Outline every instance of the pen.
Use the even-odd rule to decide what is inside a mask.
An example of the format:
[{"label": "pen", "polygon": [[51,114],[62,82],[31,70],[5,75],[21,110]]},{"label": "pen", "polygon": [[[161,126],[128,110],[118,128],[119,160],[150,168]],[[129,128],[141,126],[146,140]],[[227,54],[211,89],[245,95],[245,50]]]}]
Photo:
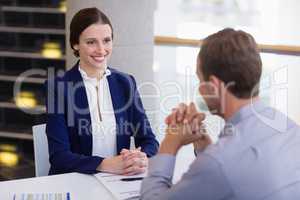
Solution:
[{"label": "pen", "polygon": [[67,194],[67,200],[71,200],[69,191]]},{"label": "pen", "polygon": [[119,180],[124,181],[136,181],[141,180],[144,178],[142,177],[135,177],[131,178],[122,178]]}]

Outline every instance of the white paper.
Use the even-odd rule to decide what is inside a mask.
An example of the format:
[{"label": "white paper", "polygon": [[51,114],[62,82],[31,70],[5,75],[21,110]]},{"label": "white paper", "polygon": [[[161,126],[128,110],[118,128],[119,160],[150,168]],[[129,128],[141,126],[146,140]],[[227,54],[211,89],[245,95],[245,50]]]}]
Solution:
[{"label": "white paper", "polygon": [[108,173],[99,173],[94,175],[113,195],[116,199],[120,200],[131,199],[137,199],[140,195],[140,191],[142,180],[128,181],[123,181],[120,179],[125,178],[145,177],[146,173],[138,175],[130,176],[116,175]]}]

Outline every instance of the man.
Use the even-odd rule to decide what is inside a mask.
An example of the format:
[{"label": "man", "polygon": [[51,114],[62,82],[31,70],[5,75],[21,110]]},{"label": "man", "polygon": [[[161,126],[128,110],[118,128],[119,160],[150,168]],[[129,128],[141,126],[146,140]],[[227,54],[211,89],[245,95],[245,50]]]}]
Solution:
[{"label": "man", "polygon": [[[224,118],[226,123],[216,144],[212,144],[202,128],[203,114],[197,112],[194,104],[187,106],[182,104],[169,115],[165,121],[168,125],[166,136],[162,142],[158,155],[150,160],[148,176],[143,182],[141,192],[142,199],[175,199],[231,200],[300,200],[300,129],[296,124],[281,113],[265,105],[259,100],[258,93],[262,64],[255,40],[251,35],[242,31],[236,31],[232,29],[225,29],[206,38],[203,43],[197,59],[197,75],[201,82],[199,90],[211,112]],[[197,156],[189,169],[178,183],[172,186],[172,179],[176,155],[181,146],[193,142]]]}]

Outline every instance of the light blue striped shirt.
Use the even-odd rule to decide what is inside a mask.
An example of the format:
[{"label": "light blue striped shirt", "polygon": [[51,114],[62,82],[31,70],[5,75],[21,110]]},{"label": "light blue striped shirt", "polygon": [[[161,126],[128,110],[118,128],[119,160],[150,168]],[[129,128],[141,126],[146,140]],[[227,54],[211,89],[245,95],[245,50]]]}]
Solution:
[{"label": "light blue striped shirt", "polygon": [[177,184],[172,185],[172,179],[175,162],[175,157],[168,154],[159,154],[150,160],[148,177],[143,180],[141,194],[142,199],[165,199],[180,200],[184,199],[211,200],[300,200],[300,131],[299,126],[289,119],[283,114],[271,108],[267,107],[258,101],[253,104],[245,106],[227,121],[217,144],[208,146],[203,152],[199,152],[197,157],[188,170]]}]

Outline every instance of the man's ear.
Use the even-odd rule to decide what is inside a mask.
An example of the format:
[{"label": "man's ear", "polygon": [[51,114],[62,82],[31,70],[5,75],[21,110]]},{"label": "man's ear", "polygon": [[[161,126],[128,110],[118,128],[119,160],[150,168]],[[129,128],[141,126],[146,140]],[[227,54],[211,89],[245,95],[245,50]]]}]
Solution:
[{"label": "man's ear", "polygon": [[220,88],[222,81],[214,75],[210,75],[209,77],[209,81],[217,88]]},{"label": "man's ear", "polygon": [[217,77],[213,75],[212,74],[209,78],[212,84],[213,84],[221,99],[225,97],[225,95],[228,91],[224,82]]}]

